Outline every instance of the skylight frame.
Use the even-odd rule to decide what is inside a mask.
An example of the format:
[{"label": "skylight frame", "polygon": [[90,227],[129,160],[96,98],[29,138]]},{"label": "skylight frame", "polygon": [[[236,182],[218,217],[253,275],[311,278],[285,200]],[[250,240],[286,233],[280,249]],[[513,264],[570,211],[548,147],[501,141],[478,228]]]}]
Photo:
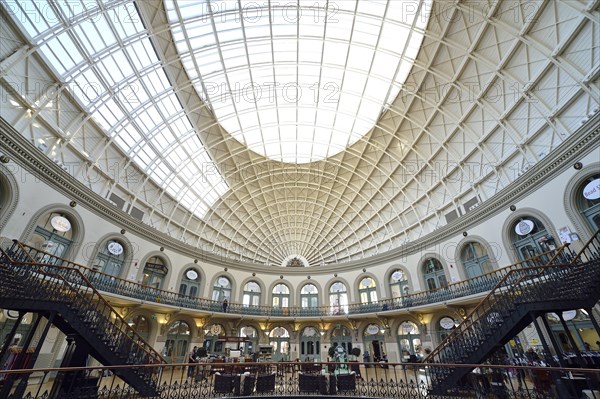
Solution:
[{"label": "skylight frame", "polygon": [[[345,1],[341,4],[329,2],[301,1],[294,3],[219,2],[166,0],[164,4],[177,50],[184,61],[184,66],[199,95],[211,108],[223,128],[232,136],[252,150],[275,160],[290,163],[312,162],[334,155],[356,142],[376,125],[377,120],[399,93],[420,47],[431,9],[431,0],[399,0],[374,2],[365,0]],[[292,95],[285,99],[285,88],[296,84],[303,97]],[[393,35],[399,32],[406,34],[406,42],[385,39],[384,33]],[[378,65],[389,63],[389,56],[396,60],[395,66],[380,74]],[[261,98],[246,96],[253,84]],[[306,14],[312,19],[322,19],[321,23],[304,23]],[[356,85],[356,74],[364,75],[363,84]],[[274,90],[270,82],[276,82],[281,86]],[[284,152],[285,146],[297,148],[295,152],[288,149]],[[319,117],[330,112],[334,117]],[[257,113],[256,119],[249,116],[250,112]],[[314,142],[310,149],[303,143]],[[279,143],[280,151],[275,150],[275,142]],[[374,84],[378,89],[367,89]],[[380,53],[388,57],[376,57]],[[349,127],[348,118],[353,120]]]},{"label": "skylight frame", "polygon": [[[7,5],[14,14],[26,17],[14,19],[29,36],[32,43],[40,47],[38,51],[68,88],[78,102],[104,130],[112,143],[118,147],[158,185],[199,218],[203,218],[208,210],[229,188],[222,176],[214,177],[218,170],[213,167],[209,178],[203,178],[203,165],[199,165],[193,158],[200,158],[207,162],[212,162],[179,101],[176,91],[170,84],[134,4],[130,0],[106,4],[100,1],[71,1],[67,3],[17,0]],[[192,181],[182,181],[177,174],[183,166],[170,160],[169,156],[178,147],[186,154],[185,167],[190,168],[196,178]],[[156,141],[162,135],[164,141],[166,132],[172,139],[168,142]],[[35,13],[36,23],[31,20],[31,12]],[[195,148],[199,153],[190,153],[189,148]],[[194,140],[196,146],[190,146],[188,140]],[[44,25],[43,31],[37,28]]]}]

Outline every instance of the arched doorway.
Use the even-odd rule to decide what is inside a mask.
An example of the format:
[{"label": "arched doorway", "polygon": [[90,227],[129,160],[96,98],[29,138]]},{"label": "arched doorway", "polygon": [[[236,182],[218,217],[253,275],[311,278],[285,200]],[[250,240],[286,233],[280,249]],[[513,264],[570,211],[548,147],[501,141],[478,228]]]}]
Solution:
[{"label": "arched doorway", "polygon": [[257,352],[259,348],[258,344],[259,340],[259,337],[257,329],[251,326],[245,326],[240,329],[240,337],[246,338],[245,339],[243,351],[244,354],[251,354]]},{"label": "arched doorway", "polygon": [[188,268],[185,272],[183,276],[180,284],[179,293],[184,296],[195,298],[199,297],[200,293],[200,273],[194,268]]},{"label": "arched doorway", "polygon": [[377,324],[372,323],[367,326],[364,331],[363,336],[364,344],[365,348],[365,352],[363,356],[368,354],[371,362],[378,362],[382,357],[385,352],[384,333],[384,329]]},{"label": "arched doorway", "polygon": [[433,290],[445,287],[447,287],[448,283],[444,270],[443,266],[439,260],[434,258],[427,258],[422,265],[422,269],[425,286],[427,290]]},{"label": "arched doorway", "polygon": [[345,284],[339,281],[336,281],[330,286],[329,293],[330,310],[331,314],[337,315],[344,314],[348,314],[348,297],[347,288]]},{"label": "arched doorway", "polygon": [[166,358],[173,363],[181,363],[187,361],[187,354],[191,336],[191,330],[189,325],[184,321],[178,320],[169,325],[167,333],[167,339],[165,344]]},{"label": "arched doorway", "polygon": [[127,322],[136,332],[140,336],[147,342],[149,341],[150,333],[150,325],[148,320],[144,315],[139,315],[128,319]]},{"label": "arched doorway", "polygon": [[290,347],[290,336],[288,330],[282,327],[274,327],[269,334],[269,344],[273,348],[272,361],[289,361]]},{"label": "arched doorway", "polygon": [[261,302],[261,288],[259,284],[255,281],[249,281],[244,285],[242,303],[244,307],[254,306],[260,306]]},{"label": "arched doorway", "polygon": [[209,325],[205,328],[204,347],[208,353],[223,354],[225,351],[224,342],[225,344],[224,338],[226,334],[226,331],[223,325],[217,323]]},{"label": "arched doorway", "polygon": [[416,323],[409,321],[405,321],[400,324],[397,332],[397,336],[400,354],[400,360],[404,362],[413,362],[419,359],[421,356],[422,343],[420,330]]},{"label": "arched doorway", "polygon": [[[73,243],[74,233],[73,227],[75,221],[67,213],[51,211],[41,216],[38,220],[30,241],[31,245],[57,257],[64,258],[68,257],[69,250]],[[44,258],[39,260],[46,263],[51,262],[49,257]]]},{"label": "arched doorway", "polygon": [[164,261],[161,257],[157,256],[153,256],[146,261],[143,271],[142,284],[146,286],[158,289],[163,289],[163,283],[168,272],[168,269]]},{"label": "arched doorway", "polygon": [[391,296],[394,300],[397,306],[402,306],[404,301],[404,297],[409,294],[409,283],[408,278],[405,272],[400,269],[396,269],[391,273],[389,283]]},{"label": "arched doorway", "polygon": [[213,287],[212,298],[213,301],[221,302],[225,299],[230,300],[231,298],[232,286],[231,282],[229,278],[225,276],[221,276],[217,278]]},{"label": "arched doorway", "polygon": [[286,315],[290,302],[290,291],[288,286],[284,284],[277,284],[272,291],[272,307],[279,312],[274,313],[276,314],[278,313],[281,314]]},{"label": "arched doorway", "polygon": [[360,281],[359,286],[359,296],[361,304],[370,304],[378,301],[378,298],[376,288],[376,283],[374,279],[369,277],[365,277]]},{"label": "arched doorway", "polygon": [[301,333],[300,340],[300,361],[320,361],[321,359],[320,351],[321,335],[319,329],[313,326],[308,326],[303,329]]},{"label": "arched doorway", "polygon": [[447,338],[447,337],[455,328],[459,324],[453,318],[448,316],[443,316],[439,321],[437,327],[437,334],[438,342],[440,343]]},{"label": "arched doorway", "polygon": [[350,354],[353,347],[352,338],[352,334],[349,328],[343,325],[339,324],[332,330],[331,337],[331,346],[335,347],[340,346],[344,348],[345,353]]},{"label": "arched doorway", "polygon": [[113,239],[109,239],[98,248],[98,251],[92,267],[93,269],[114,277],[119,277],[122,271],[126,255],[125,246],[121,241]]},{"label": "arched doorway", "polygon": [[309,308],[315,308],[319,306],[318,295],[319,293],[317,287],[313,284],[305,284],[301,289],[301,293],[300,297],[301,301],[301,307],[306,309]]},{"label": "arched doorway", "polygon": [[520,260],[525,260],[555,248],[556,246],[554,238],[546,229],[540,220],[532,216],[524,216],[513,222],[511,226],[510,233],[511,240]]},{"label": "arched doorway", "polygon": [[473,278],[492,271],[492,264],[486,249],[485,246],[478,242],[471,241],[466,243],[465,243],[461,251],[461,260],[464,269],[465,275],[467,279]]}]

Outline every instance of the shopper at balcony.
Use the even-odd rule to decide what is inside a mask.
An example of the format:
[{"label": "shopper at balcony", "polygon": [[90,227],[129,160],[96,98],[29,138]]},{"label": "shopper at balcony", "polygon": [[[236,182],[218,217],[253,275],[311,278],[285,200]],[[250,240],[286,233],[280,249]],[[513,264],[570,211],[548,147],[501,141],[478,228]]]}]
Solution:
[{"label": "shopper at balcony", "polygon": [[223,310],[223,312],[227,312],[228,304],[228,299],[226,298],[225,297],[222,304]]}]

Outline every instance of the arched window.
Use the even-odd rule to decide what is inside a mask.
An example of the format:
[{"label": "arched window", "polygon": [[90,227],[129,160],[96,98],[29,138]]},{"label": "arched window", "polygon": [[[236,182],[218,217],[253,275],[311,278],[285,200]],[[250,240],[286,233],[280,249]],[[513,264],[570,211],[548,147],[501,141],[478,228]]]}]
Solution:
[{"label": "arched window", "polygon": [[92,267],[95,270],[113,276],[118,277],[121,273],[126,255],[123,243],[117,240],[113,240],[111,239],[100,246],[95,260]]},{"label": "arched window", "polygon": [[338,281],[333,283],[330,287],[329,292],[329,296],[330,310],[331,314],[338,315],[343,313],[346,314],[348,313],[348,295],[346,286],[342,282]]},{"label": "arched window", "polygon": [[261,302],[261,288],[259,284],[255,281],[250,281],[244,285],[243,298],[242,302],[244,306],[260,306]]},{"label": "arched window", "polygon": [[577,206],[579,211],[591,228],[592,231],[597,231],[600,227],[600,174],[596,174],[591,176],[581,183],[577,189],[575,197]]},{"label": "arched window", "polygon": [[318,291],[317,287],[313,284],[305,284],[301,290],[301,306],[304,308],[316,307],[319,306],[318,301]]},{"label": "arched window", "polygon": [[167,339],[165,343],[165,349],[163,353],[164,356],[166,351],[166,357],[174,363],[180,363],[186,361],[186,356],[190,340],[191,330],[188,324],[183,321],[179,320],[174,322],[169,326],[167,334]]},{"label": "arched window", "polygon": [[192,297],[199,297],[200,293],[200,275],[198,271],[194,268],[190,268],[185,271],[182,277],[179,292],[182,295]]},{"label": "arched window", "polygon": [[290,293],[289,288],[284,284],[278,284],[273,288],[272,295],[272,306],[276,308],[285,308],[289,307],[289,303]]},{"label": "arched window", "polygon": [[[73,242],[73,237],[72,220],[69,215],[57,212],[50,212],[40,217],[35,228],[33,236],[31,240],[33,246],[53,255],[57,257],[63,258],[67,256],[69,249]],[[49,259],[43,259],[42,262],[49,262]]]},{"label": "arched window", "polygon": [[361,303],[366,304],[377,302],[378,299],[376,289],[376,285],[375,280],[369,277],[365,277],[360,281],[359,286],[359,295]]},{"label": "arched window", "polygon": [[448,283],[445,275],[443,267],[440,261],[434,258],[427,258],[422,267],[425,282],[425,286],[428,290],[432,290],[444,287],[447,287]]},{"label": "arched window", "polygon": [[274,327],[269,334],[269,344],[273,349],[272,361],[289,361],[290,341],[290,336],[288,330],[282,327]]},{"label": "arched window", "polygon": [[132,318],[129,318],[127,322],[136,332],[140,336],[146,341],[148,341],[150,334],[150,325],[146,317],[142,315],[139,315]]},{"label": "arched window", "polygon": [[312,326],[308,326],[303,329],[301,334],[300,341],[300,356],[301,360],[313,360],[320,361],[320,341],[321,335],[319,329]]},{"label": "arched window", "polygon": [[546,229],[544,225],[537,218],[530,216],[520,218],[512,224],[510,233],[512,242],[521,260],[525,260],[555,248],[556,245],[553,237]]},{"label": "arched window", "polygon": [[148,286],[155,288],[162,289],[164,280],[168,272],[168,270],[162,258],[157,256],[153,256],[147,260],[144,267],[143,274],[142,284]]},{"label": "arched window", "polygon": [[399,269],[397,269],[391,274],[389,283],[390,285],[390,290],[392,298],[399,300],[401,305],[402,300],[409,292],[409,284],[408,279],[405,272]]},{"label": "arched window", "polygon": [[461,251],[461,261],[462,261],[465,273],[467,279],[476,277],[492,271],[492,266],[486,248],[481,243],[475,242],[468,242],[463,247]]},{"label": "arched window", "polygon": [[421,334],[418,326],[413,321],[404,321],[399,326],[397,334],[401,361],[405,362],[415,360],[421,356],[422,343],[421,340]]},{"label": "arched window", "polygon": [[232,287],[231,282],[228,277],[223,276],[219,276],[221,277],[217,278],[213,287],[212,300],[215,301],[221,302],[225,299],[230,300]]}]

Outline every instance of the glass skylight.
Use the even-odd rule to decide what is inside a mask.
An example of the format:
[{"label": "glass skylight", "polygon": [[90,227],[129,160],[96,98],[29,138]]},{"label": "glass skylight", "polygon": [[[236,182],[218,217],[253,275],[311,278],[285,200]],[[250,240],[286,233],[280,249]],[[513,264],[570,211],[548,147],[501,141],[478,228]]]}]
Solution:
[{"label": "glass skylight", "polygon": [[137,166],[185,207],[201,218],[228,188],[196,134],[164,71],[133,2],[69,1],[18,1],[4,2],[7,8],[35,44],[40,47],[40,52],[80,104]]},{"label": "glass skylight", "polygon": [[408,74],[421,45],[430,10],[430,0],[395,0],[385,1],[361,0],[276,2],[183,0],[165,0],[165,6],[173,36],[184,66],[198,93],[214,112],[220,123],[232,136],[252,150],[275,160],[291,163],[304,163],[319,160],[338,153],[357,141],[372,128],[387,105],[396,98]]}]

